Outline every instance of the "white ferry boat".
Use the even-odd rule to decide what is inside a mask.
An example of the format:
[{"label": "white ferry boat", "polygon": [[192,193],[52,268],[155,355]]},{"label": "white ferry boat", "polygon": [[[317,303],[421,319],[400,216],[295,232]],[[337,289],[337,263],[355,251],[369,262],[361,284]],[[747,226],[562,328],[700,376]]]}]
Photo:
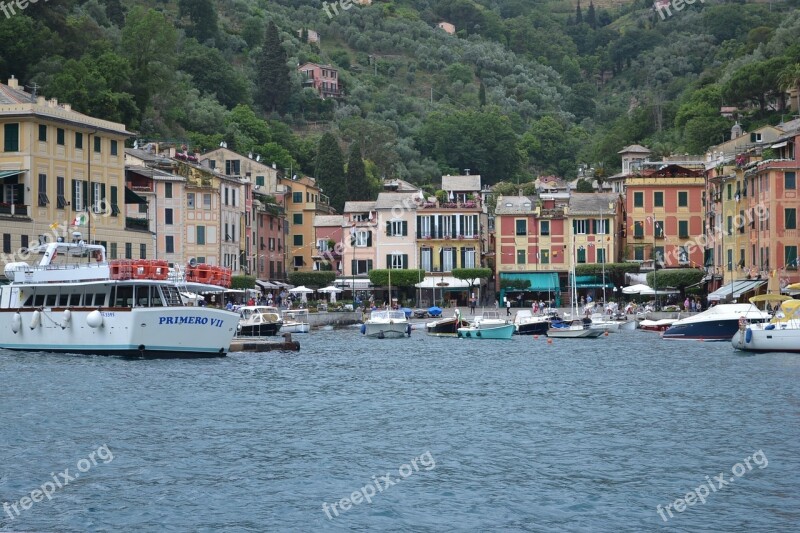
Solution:
[{"label": "white ferry boat", "polygon": [[[37,266],[22,262],[8,263],[3,271],[11,284],[0,287],[0,348],[15,350],[108,355],[202,357],[225,356],[238,326],[239,314],[222,309],[184,305],[180,291],[221,292],[223,287],[198,283],[178,283],[167,280],[168,266],[164,261],[124,260],[107,262],[104,246],[84,243],[77,239],[72,243],[60,242],[43,244],[29,251],[43,256]],[[202,279],[228,280],[230,275],[220,267],[191,266],[203,273]],[[215,276],[205,276],[206,271],[213,272]]]}]

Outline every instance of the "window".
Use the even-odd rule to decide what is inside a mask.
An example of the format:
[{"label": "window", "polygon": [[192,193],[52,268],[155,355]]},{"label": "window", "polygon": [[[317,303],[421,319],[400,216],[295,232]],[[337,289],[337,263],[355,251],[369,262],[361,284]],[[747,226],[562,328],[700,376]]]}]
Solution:
[{"label": "window", "polygon": [[432,248],[422,248],[420,258],[420,269],[428,272],[432,271]]},{"label": "window", "polygon": [[408,254],[388,254],[387,257],[387,268],[392,269],[404,269],[408,268]]},{"label": "window", "polygon": [[63,209],[66,207],[67,203],[65,196],[65,178],[60,176],[57,179],[57,209]]},{"label": "window", "polygon": [[302,225],[303,223],[303,214],[301,213],[294,213],[293,216],[293,224],[298,225]]},{"label": "window", "polygon": [[205,245],[206,243],[206,230],[205,226],[197,226],[196,229],[196,244],[201,245]]},{"label": "window", "polygon": [[360,275],[367,274],[373,268],[373,264],[372,260],[352,260],[351,265],[351,270],[353,275]]},{"label": "window", "polygon": [[359,247],[372,247],[372,235],[371,231],[357,231],[354,235],[354,246]]},{"label": "window", "polygon": [[148,204],[146,203],[142,203],[138,204],[138,212],[142,214],[146,214],[148,211]]},{"label": "window", "polygon": [[47,126],[45,125],[39,125],[38,130],[38,140],[42,142],[46,142],[47,140]]},{"label": "window", "polygon": [[545,236],[549,236],[550,234],[550,221],[540,221],[540,235]]},{"label": "window", "polygon": [[47,196],[47,178],[46,174],[39,174],[38,203],[39,207],[45,207],[49,204],[49,200]]},{"label": "window", "polygon": [[595,223],[595,229],[594,233],[602,235],[608,234],[608,230],[609,222],[607,219],[598,219],[594,221]]},{"label": "window", "polygon": [[664,238],[664,223],[661,221],[655,221],[654,224],[654,234],[655,238]]},{"label": "window", "polygon": [[794,245],[789,246],[785,246],[785,258],[784,262],[786,269],[791,270],[798,270],[798,246]]},{"label": "window", "polygon": [[603,248],[598,248],[597,251],[597,255],[596,262],[600,264],[601,263],[603,264],[607,262],[606,257],[606,250]]},{"label": "window", "polygon": [[638,246],[634,248],[634,260],[639,261],[643,261],[644,259],[644,251],[645,251],[644,247]]},{"label": "window", "polygon": [[796,208],[785,208],[785,229],[797,229]]},{"label": "window", "polygon": [[117,259],[118,252],[118,248],[117,243],[110,243],[110,252],[109,250],[110,255],[110,259]]},{"label": "window", "polygon": [[7,233],[3,233],[3,252],[9,254],[7,253],[11,253],[11,234]]},{"label": "window", "polygon": [[195,193],[187,193],[187,205],[189,209],[194,209],[195,207]]},{"label": "window", "polygon": [[301,192],[294,192],[292,195],[292,199],[293,203],[303,203],[303,193]]},{"label": "window", "polygon": [[21,243],[21,247],[23,250],[27,250],[29,245],[29,239],[28,235],[21,235],[21,240],[20,238]]},{"label": "window", "polygon": [[232,197],[232,204],[235,208],[236,207],[238,206],[237,201],[237,189],[231,189]]},{"label": "window", "polygon": [[265,177],[262,175],[257,175],[256,178],[256,185],[259,186],[264,186],[265,184]]},{"label": "window", "polygon": [[665,259],[664,251],[664,247],[660,246],[654,247],[654,256],[655,262],[657,266],[663,268]]},{"label": "window", "polygon": [[726,227],[727,233],[728,235],[732,235],[733,229],[733,217],[731,216],[727,216],[726,221]]},{"label": "window", "polygon": [[93,212],[98,213],[103,211],[103,206],[105,202],[105,184],[97,183],[92,183],[92,198],[91,200],[93,208]]},{"label": "window", "polygon": [[519,236],[523,236],[527,235],[527,220],[523,219],[518,219],[515,221],[516,225],[516,235]]},{"label": "window", "polygon": [[165,183],[164,185],[165,197],[169,199],[173,198],[173,184],[171,183]]},{"label": "window", "polygon": [[678,228],[679,238],[689,238],[689,222],[685,220],[679,220],[678,223]]},{"label": "window", "polygon": [[65,130],[62,128],[57,128],[57,145],[64,146],[65,144]]},{"label": "window", "polygon": [[140,245],[140,252],[139,250],[140,259],[146,259],[146,244],[142,243]]},{"label": "window", "polygon": [[655,191],[653,197],[654,203],[654,207],[664,207],[664,193],[661,191]]},{"label": "window", "polygon": [[299,268],[305,265],[303,256],[294,256],[293,259],[293,265],[295,268]]},{"label": "window", "polygon": [[238,160],[226,160],[225,163],[226,171],[226,175],[240,175],[240,166],[241,162],[237,159]]},{"label": "window", "polygon": [[79,180],[73,180],[72,199],[72,207],[74,211],[84,211],[84,203],[86,196],[88,186],[87,182]]},{"label": "window", "polygon": [[204,209],[211,209],[212,205],[212,196],[210,193],[207,193],[203,194],[203,205]]},{"label": "window", "polygon": [[132,243],[128,242],[129,243],[125,243],[125,259],[132,259]]},{"label": "window", "polygon": [[640,238],[638,239],[644,238],[644,223],[640,221],[636,221],[633,226],[634,232],[634,238]]},{"label": "window", "polygon": [[83,149],[83,133],[77,132],[75,134],[75,148],[81,150]]},{"label": "window", "polygon": [[679,246],[681,247],[678,247],[679,252],[678,253],[678,258],[679,264],[684,265],[688,264],[689,262],[689,258],[688,251],[687,247],[683,246]]},{"label": "window", "polygon": [[516,263],[519,264],[525,264],[526,262],[526,250],[522,249],[518,249],[516,252]]},{"label": "window", "polygon": [[450,247],[441,249],[441,264],[443,272],[447,272],[451,271],[455,266],[455,249]]},{"label": "window", "polygon": [[304,235],[301,234],[297,235],[293,235],[293,245],[296,246],[303,246],[303,236]]},{"label": "window", "polygon": [[172,225],[173,223],[173,209],[169,208],[165,208],[165,224],[168,225]]},{"label": "window", "polygon": [[227,187],[223,187],[224,193],[224,205],[226,205],[227,206],[229,202],[228,197],[229,199],[229,190]]},{"label": "window", "polygon": [[579,246],[577,250],[577,262],[580,263],[586,263],[586,248],[582,246]]},{"label": "window", "polygon": [[792,171],[793,172],[784,172],[784,189],[789,190],[794,190],[796,187],[796,173]]},{"label": "window", "polygon": [[388,221],[386,224],[387,228],[386,232],[387,236],[407,236],[408,234],[407,221]]},{"label": "window", "polygon": [[468,215],[462,217],[462,222],[461,233],[466,237],[470,238],[479,236],[478,215]]},{"label": "window", "polygon": [[544,264],[549,264],[550,262],[550,250],[541,250],[539,254],[541,263]]},{"label": "window", "polygon": [[165,249],[166,253],[173,253],[175,252],[174,245],[174,236],[165,236]]},{"label": "window", "polygon": [[101,138],[95,135],[94,140],[94,152],[97,153],[101,153]]},{"label": "window", "polygon": [[462,248],[462,268],[476,268],[476,253],[474,248],[471,247],[467,248]]},{"label": "window", "polygon": [[4,152],[15,152],[19,151],[19,123],[4,124]]},{"label": "window", "polygon": [[576,234],[586,234],[587,232],[588,221],[585,219],[573,219],[573,232]]},{"label": "window", "polygon": [[275,238],[271,237],[269,238],[268,239],[268,250],[270,251],[274,251],[275,249]]},{"label": "window", "polygon": [[678,207],[688,207],[688,192],[686,191],[679,191],[678,194]]},{"label": "window", "polygon": [[634,207],[637,208],[643,208],[644,206],[644,193],[642,192],[634,192]]}]

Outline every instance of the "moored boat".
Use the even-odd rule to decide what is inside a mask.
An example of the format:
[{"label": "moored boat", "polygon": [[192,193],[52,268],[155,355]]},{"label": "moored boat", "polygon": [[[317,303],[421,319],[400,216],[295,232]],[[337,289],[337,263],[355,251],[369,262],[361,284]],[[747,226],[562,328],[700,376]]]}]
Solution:
[{"label": "moored boat", "polygon": [[569,323],[554,324],[547,332],[547,337],[558,338],[596,338],[606,333],[601,329],[593,329],[590,324],[585,323],[582,319],[576,319]]},{"label": "moored boat", "polygon": [[[11,283],[0,288],[0,347],[15,350],[106,355],[127,355],[149,357],[209,357],[226,355],[239,322],[236,314],[221,308],[186,306],[180,292],[223,292],[222,286],[194,283],[178,283],[168,279],[168,268],[166,262],[141,260],[117,260],[106,262],[105,246],[84,243],[77,234],[74,242],[47,243],[31,248],[31,252],[43,256],[36,266],[23,262],[8,263],[3,271]],[[227,272],[216,277],[221,280],[228,276]]]},{"label": "moored boat", "polygon": [[257,306],[245,306],[239,307],[240,319],[238,326],[238,336],[247,337],[260,337],[275,336],[282,327],[282,322],[280,312],[277,308],[270,306]]},{"label": "moored boat", "polygon": [[460,328],[469,327],[469,322],[462,318],[460,313],[457,309],[454,316],[440,319],[435,321],[429,322],[426,325],[427,334],[433,336],[457,336],[458,330]]},{"label": "moored boat", "polygon": [[662,334],[664,339],[677,340],[729,341],[738,330],[740,318],[744,317],[748,323],[761,323],[769,320],[771,315],[749,304],[722,304],[714,306],[700,313],[676,321]]},{"label": "moored boat", "polygon": [[497,311],[486,311],[483,315],[475,317],[474,321],[467,327],[458,328],[457,333],[458,338],[479,339],[511,339],[514,333],[515,329],[514,325],[506,320],[501,318]]},{"label": "moored boat", "polygon": [[531,310],[524,309],[517,312],[514,318],[515,333],[519,335],[545,335],[550,327],[551,320],[559,317],[555,313],[547,315],[545,314],[538,314],[534,315]]},{"label": "moored boat", "polygon": [[760,297],[751,298],[751,303],[755,305],[756,301],[768,301],[779,305],[772,319],[767,323],[747,323],[746,320],[741,320],[739,330],[733,335],[731,342],[734,348],[744,351],[757,352],[787,352],[800,353],[800,301],[787,296],[773,295],[765,295]]},{"label": "moored boat", "polygon": [[280,328],[280,333],[308,333],[310,330],[309,318],[307,309],[295,309],[291,310],[282,310],[282,324]]},{"label": "moored boat", "polygon": [[404,311],[400,310],[376,310],[371,313],[370,317],[361,327],[361,333],[367,337],[380,338],[398,338],[411,335],[411,326]]}]

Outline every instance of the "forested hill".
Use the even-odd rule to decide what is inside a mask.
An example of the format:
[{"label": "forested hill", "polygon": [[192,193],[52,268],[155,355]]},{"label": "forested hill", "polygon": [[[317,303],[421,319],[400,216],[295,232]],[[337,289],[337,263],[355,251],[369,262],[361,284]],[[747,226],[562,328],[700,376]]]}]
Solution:
[{"label": "forested hill", "polygon": [[[720,115],[720,106],[736,106],[745,130],[786,117],[784,90],[800,84],[799,0],[765,3],[695,3],[662,18],[647,1],[590,3],[561,0],[375,0],[368,6],[306,0],[54,0],[39,2],[9,16],[0,15],[0,77],[16,76],[26,85],[89,114],[125,123],[143,139],[169,139],[202,149],[227,141],[229,147],[314,175],[317,147],[322,132],[331,132],[342,149],[351,148],[364,159],[368,176],[400,177],[425,185],[444,173],[479,172],[489,183],[505,180],[528,180],[543,173],[573,176],[583,162],[613,174],[619,148],[634,142],[648,145],[658,153],[699,153],[724,139],[733,121]],[[338,66],[344,97],[321,100],[311,88],[304,88],[295,66],[310,61]],[[455,36],[435,27],[442,20],[456,26]],[[320,35],[320,44],[307,42],[313,31]],[[268,23],[278,30],[268,39]]]}]

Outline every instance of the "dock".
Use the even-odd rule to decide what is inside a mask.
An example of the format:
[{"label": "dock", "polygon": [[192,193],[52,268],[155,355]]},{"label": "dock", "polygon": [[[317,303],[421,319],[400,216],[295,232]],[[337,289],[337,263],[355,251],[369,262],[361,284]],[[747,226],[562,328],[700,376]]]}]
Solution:
[{"label": "dock", "polygon": [[229,352],[257,352],[280,351],[300,351],[300,343],[297,341],[293,341],[291,333],[284,333],[282,341],[273,341],[263,337],[246,338],[240,337],[234,338],[230,345]]}]

